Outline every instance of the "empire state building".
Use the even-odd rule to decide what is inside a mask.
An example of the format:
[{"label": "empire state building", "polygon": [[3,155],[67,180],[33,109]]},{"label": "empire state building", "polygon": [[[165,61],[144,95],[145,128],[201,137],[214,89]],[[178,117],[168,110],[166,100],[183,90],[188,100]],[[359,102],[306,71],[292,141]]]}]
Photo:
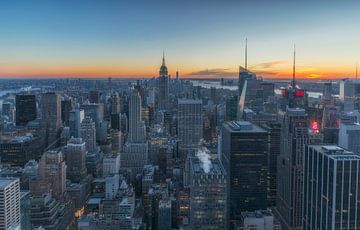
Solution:
[{"label": "empire state building", "polygon": [[165,64],[165,59],[163,54],[162,64],[160,68],[158,81],[159,85],[158,104],[157,106],[159,110],[164,110],[168,109],[169,87],[169,79],[168,70]]}]

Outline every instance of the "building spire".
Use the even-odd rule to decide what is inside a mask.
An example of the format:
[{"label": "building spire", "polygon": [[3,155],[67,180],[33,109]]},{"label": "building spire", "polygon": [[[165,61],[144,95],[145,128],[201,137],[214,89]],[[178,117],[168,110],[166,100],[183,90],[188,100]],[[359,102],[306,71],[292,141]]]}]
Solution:
[{"label": "building spire", "polygon": [[245,44],[245,68],[247,71],[247,39],[246,37]]},{"label": "building spire", "polygon": [[164,50],[163,52],[162,65],[163,66],[165,66],[165,59]]},{"label": "building spire", "polygon": [[294,43],[293,58],[293,69],[292,78],[293,76],[292,82],[292,86],[294,90],[296,86],[295,73],[295,69],[296,53],[296,47]]},{"label": "building spire", "polygon": [[356,63],[356,81],[358,78],[358,63]]}]

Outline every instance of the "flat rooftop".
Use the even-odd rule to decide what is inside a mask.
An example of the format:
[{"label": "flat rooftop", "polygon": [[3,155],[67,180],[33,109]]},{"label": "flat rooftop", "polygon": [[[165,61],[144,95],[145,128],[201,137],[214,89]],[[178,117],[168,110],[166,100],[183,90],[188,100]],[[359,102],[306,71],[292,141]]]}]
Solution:
[{"label": "flat rooftop", "polygon": [[229,121],[231,122],[227,122],[224,124],[224,128],[225,128],[232,132],[243,133],[252,133],[257,132],[262,133],[266,133],[266,131],[258,126],[250,122],[246,121]]},{"label": "flat rooftop", "polygon": [[4,188],[17,180],[19,180],[18,178],[14,178],[8,177],[10,178],[0,178],[0,189],[4,189]]}]

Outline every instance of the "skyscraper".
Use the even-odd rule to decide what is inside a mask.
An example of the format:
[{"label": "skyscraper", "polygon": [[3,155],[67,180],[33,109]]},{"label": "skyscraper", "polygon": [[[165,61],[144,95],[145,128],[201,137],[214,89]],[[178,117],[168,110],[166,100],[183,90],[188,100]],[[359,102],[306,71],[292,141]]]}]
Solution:
[{"label": "skyscraper", "polygon": [[87,174],[86,165],[86,149],[85,142],[81,139],[83,138],[71,138],[68,142],[66,146],[64,147],[64,151],[65,159],[67,167],[67,179],[72,180],[70,181],[78,183],[85,178]]},{"label": "skyscraper", "polygon": [[302,207],[302,185],[303,177],[302,179],[303,167],[303,154],[305,145],[310,143],[310,139],[308,115],[306,113],[304,109],[294,108],[287,108],[286,112],[281,114],[281,121],[282,125],[281,138],[280,154],[278,158],[277,171],[277,196],[275,213],[281,223],[283,229],[300,229],[302,225],[301,217]]},{"label": "skyscraper", "polygon": [[28,122],[36,119],[37,115],[36,103],[36,99],[35,95],[27,94],[18,94],[15,99],[16,103],[16,125],[19,126],[25,126]]},{"label": "skyscraper", "polygon": [[57,199],[63,199],[66,187],[66,165],[63,156],[63,152],[59,151],[49,151],[45,152],[40,160],[39,160],[37,177],[30,181],[30,190],[32,195],[39,196],[43,195],[45,193],[49,192]]},{"label": "skyscraper", "polygon": [[251,79],[256,79],[256,75],[253,73],[249,71],[248,71],[246,67],[244,68],[240,66],[239,69],[238,89],[238,93],[239,99],[242,94],[242,93],[246,80]]},{"label": "skyscraper", "polygon": [[356,153],[360,153],[360,124],[356,122],[353,122],[349,120],[350,121],[342,121],[340,124],[338,140],[339,146]]},{"label": "skyscraper", "polygon": [[89,153],[93,153],[95,152],[96,142],[96,131],[95,124],[90,117],[85,117],[85,119],[81,122],[80,131],[80,136],[82,139],[86,144],[86,149]]},{"label": "skyscraper", "polygon": [[332,230],[339,229],[360,229],[360,221],[360,204],[358,201],[360,195],[359,188],[360,156],[335,145],[310,145],[305,148],[304,159],[304,177],[303,202],[304,206],[303,211],[303,230],[322,229]]},{"label": "skyscraper", "polygon": [[229,198],[230,220],[235,222],[240,220],[242,211],[253,211],[267,208],[267,185],[269,142],[269,135],[267,131],[247,121],[233,121],[231,122],[224,123],[222,130],[221,156],[220,159],[227,173],[229,184],[228,182],[230,198]]},{"label": "skyscraper", "polygon": [[171,211],[172,208],[170,199],[163,199],[159,201],[158,221],[158,224],[159,230],[166,230],[171,229],[172,214]]},{"label": "skyscraper", "polygon": [[165,64],[165,58],[163,55],[162,64],[159,71],[159,79],[158,77],[159,83],[159,89],[158,102],[158,106],[157,106],[159,110],[164,110],[168,109],[169,97],[169,79],[168,70]]},{"label": "skyscraper", "polygon": [[344,111],[351,111],[360,109],[360,82],[359,80],[349,79],[344,79],[340,81],[340,99],[343,103]]},{"label": "skyscraper", "polygon": [[145,140],[145,125],[144,121],[142,121],[141,98],[138,92],[134,90],[131,93],[129,101],[129,134],[128,141],[133,143],[146,141]]},{"label": "skyscraper", "polygon": [[179,99],[178,102],[178,134],[179,144],[181,148],[197,148],[200,141],[203,137],[203,129],[202,106],[202,100],[184,99]]},{"label": "skyscraper", "polygon": [[69,118],[70,112],[72,109],[72,103],[71,99],[66,99],[61,101],[61,119],[65,126],[69,126]]},{"label": "skyscraper", "polygon": [[277,177],[277,159],[280,153],[281,131],[281,124],[277,122],[269,122],[266,124],[262,124],[261,127],[269,133],[270,146],[269,150],[268,161],[268,186],[267,203],[268,207],[273,207],[276,205]]},{"label": "skyscraper", "polygon": [[203,158],[198,158],[194,156],[189,156],[187,159],[187,169],[189,177],[188,180],[190,191],[190,226],[194,229],[227,229],[227,179],[226,172],[219,160],[214,160],[208,159],[204,161]]},{"label": "skyscraper", "polygon": [[111,128],[113,129],[120,130],[121,128],[121,122],[120,105],[120,99],[118,95],[117,94],[113,94],[111,97],[111,113],[110,118]]},{"label": "skyscraper", "polygon": [[18,178],[0,178],[0,214],[1,212],[0,219],[0,229],[7,230],[20,229],[21,220],[20,205],[20,183]]},{"label": "skyscraper", "polygon": [[53,145],[58,138],[59,130],[61,126],[61,102],[60,97],[59,95],[55,93],[49,92],[50,93],[46,93],[42,94],[41,102],[42,114],[42,119],[46,122],[47,126],[47,144],[49,145]]},{"label": "skyscraper", "polygon": [[69,112],[69,120],[70,136],[75,137],[80,137],[80,129],[81,123],[85,117],[84,110],[76,109],[75,109]]},{"label": "skyscraper", "polygon": [[243,87],[241,91],[241,95],[239,97],[238,119],[241,119],[243,115],[242,115],[245,108],[248,108],[257,111],[261,110],[264,102],[262,95],[262,79],[260,79],[256,78],[256,75],[251,73],[252,72],[246,71],[247,75],[243,76],[247,79],[244,80]]},{"label": "skyscraper", "polygon": [[120,112],[120,98],[118,94],[114,93],[111,97],[111,114],[119,114]]}]

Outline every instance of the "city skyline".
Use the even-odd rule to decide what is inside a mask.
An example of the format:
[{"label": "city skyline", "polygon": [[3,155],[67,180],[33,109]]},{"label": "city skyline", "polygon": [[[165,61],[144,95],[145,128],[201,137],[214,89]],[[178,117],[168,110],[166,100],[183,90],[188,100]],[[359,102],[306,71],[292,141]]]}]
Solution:
[{"label": "city skyline", "polygon": [[292,72],[292,47],[295,43],[297,47],[296,73],[298,78],[336,78],[355,77],[358,58],[360,33],[355,28],[360,21],[357,12],[360,3],[354,1],[332,2],[318,1],[314,2],[300,1],[293,2],[277,1],[268,2],[256,1],[229,1],[225,3],[218,1],[182,1],[181,3],[164,1],[148,2],[139,1],[128,3],[121,1],[110,1],[78,2],[70,4],[66,1],[27,3],[20,4],[15,1],[5,2],[0,10],[0,30],[2,35],[0,39],[0,78],[25,77],[55,78],[60,77],[155,77],[161,62],[162,51],[165,51],[166,64],[172,77],[178,69],[181,77],[200,78],[236,78],[238,74],[238,65],[244,65],[245,38],[248,38],[248,68],[260,76],[271,78],[289,78]]}]

